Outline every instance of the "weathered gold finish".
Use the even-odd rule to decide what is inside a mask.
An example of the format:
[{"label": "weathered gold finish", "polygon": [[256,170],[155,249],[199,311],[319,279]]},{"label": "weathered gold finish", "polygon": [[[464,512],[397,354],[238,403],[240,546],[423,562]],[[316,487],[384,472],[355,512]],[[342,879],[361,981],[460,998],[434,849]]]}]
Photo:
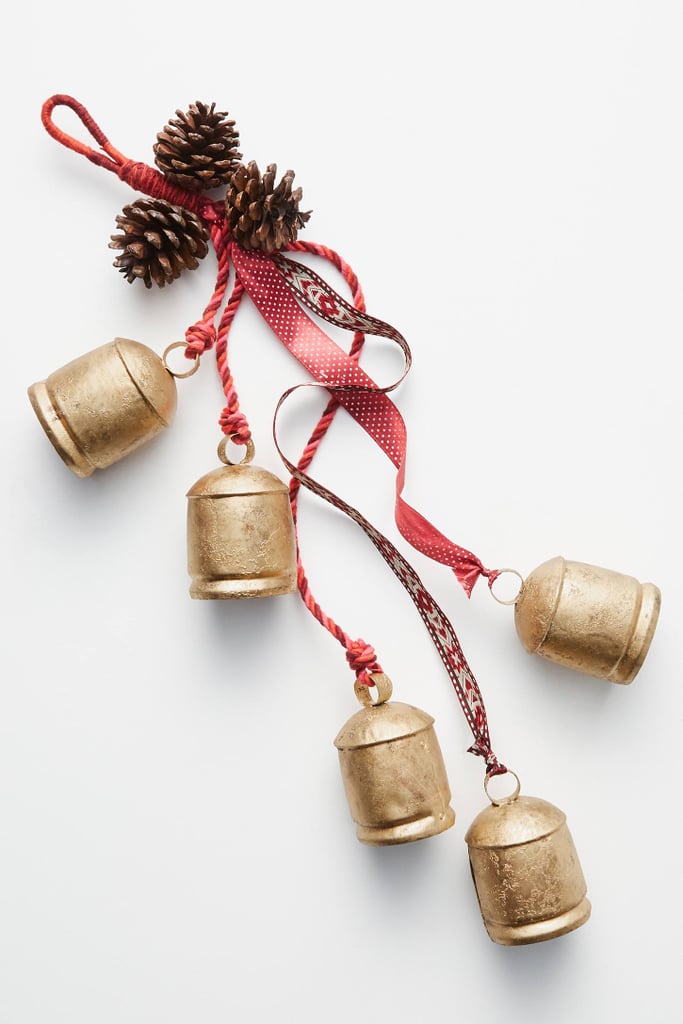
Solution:
[{"label": "weathered gold finish", "polygon": [[474,883],[484,923],[490,937],[494,942],[505,945],[523,945],[558,937],[579,927],[589,919],[591,906],[586,896],[586,884],[564,813],[552,804],[536,798],[520,796],[518,786],[511,797],[496,801],[477,816],[465,836]]},{"label": "weathered gold finish", "polygon": [[642,584],[635,578],[601,568],[556,557],[539,566],[525,581],[515,606],[515,625],[522,643],[527,650],[589,675],[617,683],[631,683],[644,662],[654,634],[660,610],[661,596],[659,589],[651,583]]},{"label": "weathered gold finish", "polygon": [[46,380],[33,384],[28,390],[30,401],[50,441],[67,466],[79,477],[88,477],[97,469],[103,469],[119,460],[155,436],[172,421],[175,414],[177,397],[175,381],[157,354],[144,345],[128,339],[117,339],[76,359],[51,374]]},{"label": "weathered gold finish", "polygon": [[187,542],[188,546],[188,569],[193,580],[190,590],[191,597],[199,599],[227,599],[271,596],[293,592],[297,585],[296,544],[288,490],[285,484],[270,472],[247,464],[253,455],[253,443],[249,445],[242,463],[235,465],[227,459],[224,440],[219,447],[219,456],[225,465],[201,477],[188,492]]},{"label": "weathered gold finish", "polygon": [[357,826],[357,836],[362,842],[372,845],[391,845],[409,842],[439,834],[454,825],[455,815],[450,805],[451,794],[441,751],[433,727],[434,719],[423,711],[409,705],[389,701],[392,690],[389,678],[376,673],[372,678],[378,692],[374,702],[366,686],[356,686],[356,694],[364,707],[350,718],[335,739],[346,794],[352,816]]}]

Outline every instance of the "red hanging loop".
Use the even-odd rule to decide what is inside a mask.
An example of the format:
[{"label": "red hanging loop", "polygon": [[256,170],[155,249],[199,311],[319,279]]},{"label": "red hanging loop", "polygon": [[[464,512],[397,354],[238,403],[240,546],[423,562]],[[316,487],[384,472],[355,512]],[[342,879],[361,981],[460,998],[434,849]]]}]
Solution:
[{"label": "red hanging loop", "polygon": [[[158,171],[143,163],[130,160],[121,152],[115,148],[84,105],[69,95],[58,94],[51,97],[43,104],[41,118],[46,131],[59,143],[81,155],[93,163],[115,174],[137,191],[184,207],[206,220],[216,220],[216,205],[211,198],[200,193],[191,193],[169,181]],[[53,112],[57,106],[66,106],[73,111],[103,152],[98,151],[70,135],[56,125],[53,119]]]}]

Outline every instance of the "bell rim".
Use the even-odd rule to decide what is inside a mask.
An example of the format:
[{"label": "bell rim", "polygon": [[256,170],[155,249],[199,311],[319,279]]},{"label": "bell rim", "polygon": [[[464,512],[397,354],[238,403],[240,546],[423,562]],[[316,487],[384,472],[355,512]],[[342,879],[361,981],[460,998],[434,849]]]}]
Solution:
[{"label": "bell rim", "polygon": [[484,919],[484,923],[490,938],[497,944],[510,946],[532,944],[560,937],[577,929],[587,922],[591,915],[592,906],[585,894],[578,904],[558,916],[517,925],[509,925]]},{"label": "bell rim", "polygon": [[90,462],[69,431],[64,420],[54,404],[47,385],[47,381],[43,380],[30,386],[27,391],[30,402],[43,430],[51,444],[66,466],[78,477],[85,478],[91,476],[97,467]]},{"label": "bell rim", "polygon": [[628,645],[624,653],[607,677],[608,681],[628,685],[634,680],[646,660],[657,626],[661,609],[661,590],[653,583],[643,583],[641,587],[641,601]]},{"label": "bell rim", "polygon": [[234,600],[276,596],[294,593],[297,588],[296,574],[290,573],[284,573],[276,576],[235,579],[227,579],[207,580],[195,579],[190,586],[189,591],[191,598],[199,600]]},{"label": "bell rim", "polygon": [[382,825],[376,826],[357,824],[356,833],[357,837],[364,845],[375,846],[403,845],[436,836],[448,830],[454,825],[456,818],[455,812],[449,803],[442,816],[433,814],[395,823],[390,826]]}]

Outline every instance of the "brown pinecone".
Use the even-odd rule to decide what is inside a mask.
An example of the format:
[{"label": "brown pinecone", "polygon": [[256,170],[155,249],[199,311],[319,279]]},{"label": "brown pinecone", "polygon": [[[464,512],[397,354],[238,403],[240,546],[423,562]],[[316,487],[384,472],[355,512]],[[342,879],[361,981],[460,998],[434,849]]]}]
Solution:
[{"label": "brown pinecone", "polygon": [[116,222],[122,233],[111,236],[110,248],[124,250],[113,263],[130,283],[140,278],[148,289],[154,283],[161,287],[177,278],[184,269],[195,269],[208,250],[206,229],[200,219],[190,211],[160,199],[144,198],[124,207]]},{"label": "brown pinecone", "polygon": [[299,203],[302,197],[302,188],[291,189],[295,173],[288,169],[276,187],[275,182],[277,164],[270,164],[262,177],[256,162],[252,161],[246,167],[242,165],[232,174],[226,195],[226,212],[228,226],[235,241],[244,248],[269,252],[283,248],[296,239],[298,230],[304,227],[310,216],[310,212],[299,212]]},{"label": "brown pinecone", "polygon": [[215,188],[227,182],[241,159],[241,153],[236,150],[239,143],[239,133],[234,129],[235,121],[227,119],[227,112],[215,111],[215,103],[209,105],[196,101],[186,112],[176,111],[177,119],[172,119],[158,135],[154,147],[155,163],[165,176],[190,191]]}]

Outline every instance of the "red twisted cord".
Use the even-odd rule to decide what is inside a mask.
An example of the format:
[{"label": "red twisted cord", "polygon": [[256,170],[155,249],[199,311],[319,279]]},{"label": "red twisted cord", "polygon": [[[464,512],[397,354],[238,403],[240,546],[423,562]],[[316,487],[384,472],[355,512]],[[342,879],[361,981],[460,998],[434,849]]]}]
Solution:
[{"label": "red twisted cord", "polygon": [[[373,648],[361,640],[354,641],[331,619],[327,616],[313,596],[300,554],[297,530],[297,571],[299,592],[308,610],[347,650],[347,662],[356,673],[358,682],[364,685],[371,685],[370,674],[382,671]],[[341,272],[351,291],[354,306],[363,312],[366,308],[364,296],[359,280],[349,264],[335,251],[321,244],[298,240],[288,245],[288,250],[314,254],[328,260]],[[304,471],[309,467],[340,406],[338,400],[333,397],[329,401],[319,421],[310,436],[297,465],[298,470]],[[289,484],[290,499],[295,526],[297,525],[298,499],[302,483],[293,475]],[[349,356],[358,360],[365,341],[365,335],[361,332],[355,332]]]},{"label": "red twisted cord", "polygon": [[217,366],[227,401],[219,421],[222,431],[237,444],[246,445],[251,438],[251,432],[246,418],[239,408],[239,402],[232,375],[227,360],[227,339],[234,318],[244,293],[244,288],[240,281],[236,280],[220,321],[216,351]]},{"label": "red twisted cord", "polygon": [[218,265],[216,281],[212,297],[205,309],[202,318],[189,328],[185,334],[186,344],[185,355],[188,359],[200,358],[204,351],[211,349],[216,341],[217,335],[214,323],[217,312],[224,300],[230,270],[229,251],[226,240],[224,226],[220,223],[214,223],[211,228],[210,235],[216,253]]},{"label": "red twisted cord", "polygon": [[[316,619],[345,649],[347,662],[362,685],[372,686],[370,674],[382,671],[374,649],[362,639],[353,639],[334,619],[327,615],[313,595],[300,554],[297,524],[299,481],[293,476],[290,485],[290,498],[295,529],[297,550],[297,587],[306,607]],[[245,290],[240,281],[236,280],[220,321],[216,346],[217,363],[227,401],[220,420],[221,429],[237,444],[246,444],[251,436],[248,424],[240,409],[232,375],[229,368],[227,355],[229,334]],[[350,266],[334,251],[320,244],[307,242],[296,242],[289,246],[290,251],[309,252],[327,259],[338,268],[351,288],[354,301],[359,309],[365,309],[364,297],[359,281]],[[302,468],[308,466],[327,431],[339,406],[335,399],[331,399],[319,422],[314,430],[301,458]],[[350,353],[355,359],[359,355],[365,339],[363,333],[356,333]]]}]

